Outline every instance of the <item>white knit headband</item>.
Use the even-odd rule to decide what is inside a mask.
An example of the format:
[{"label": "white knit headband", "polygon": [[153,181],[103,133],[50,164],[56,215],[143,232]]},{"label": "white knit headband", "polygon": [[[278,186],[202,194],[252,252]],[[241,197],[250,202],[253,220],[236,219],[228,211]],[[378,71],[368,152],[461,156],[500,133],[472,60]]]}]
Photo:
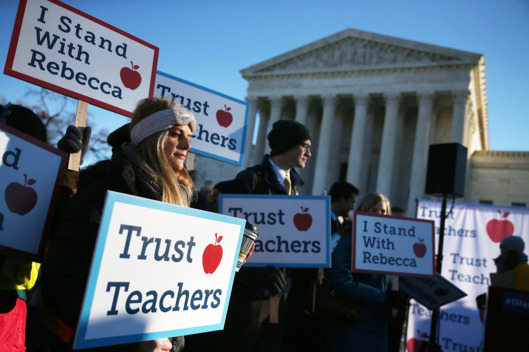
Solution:
[{"label": "white knit headband", "polygon": [[169,128],[175,125],[189,125],[192,132],[196,131],[196,120],[193,114],[184,108],[182,107],[173,107],[168,109],[162,110],[148,116],[134,126],[131,131],[131,140],[137,147],[141,141],[154,134]]}]

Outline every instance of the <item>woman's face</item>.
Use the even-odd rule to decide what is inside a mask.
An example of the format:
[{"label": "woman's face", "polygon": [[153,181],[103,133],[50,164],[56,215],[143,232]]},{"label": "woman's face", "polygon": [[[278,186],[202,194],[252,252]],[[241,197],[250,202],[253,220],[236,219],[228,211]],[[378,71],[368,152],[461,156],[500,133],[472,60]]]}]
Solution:
[{"label": "woman's face", "polygon": [[385,203],[381,201],[374,206],[370,209],[369,208],[369,213],[375,213],[381,215],[387,215],[388,213],[388,211]]},{"label": "woman's face", "polygon": [[187,153],[191,146],[190,140],[191,138],[191,130],[188,125],[177,125],[170,128],[164,147],[164,153],[170,165],[175,172],[181,171],[184,167],[184,163]]}]

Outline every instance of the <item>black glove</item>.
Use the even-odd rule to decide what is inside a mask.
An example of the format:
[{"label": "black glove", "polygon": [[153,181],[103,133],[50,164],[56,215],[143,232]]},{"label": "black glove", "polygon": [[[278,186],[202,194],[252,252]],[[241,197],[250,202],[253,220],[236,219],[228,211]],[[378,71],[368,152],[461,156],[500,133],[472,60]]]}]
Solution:
[{"label": "black glove", "polygon": [[409,299],[409,297],[400,291],[399,291],[390,290],[386,291],[386,305],[393,308],[399,308],[404,307],[407,303]]},{"label": "black glove", "polygon": [[264,274],[263,281],[265,286],[271,295],[274,296],[278,295],[283,289],[286,285],[286,279],[282,271],[278,268],[272,266],[268,266],[264,268]]},{"label": "black glove", "polygon": [[87,151],[88,146],[91,134],[91,127],[78,127],[71,125],[69,125],[65,134],[58,142],[58,148],[63,151],[69,153],[76,153],[81,151],[81,159],[80,163],[82,164],[85,155]]}]

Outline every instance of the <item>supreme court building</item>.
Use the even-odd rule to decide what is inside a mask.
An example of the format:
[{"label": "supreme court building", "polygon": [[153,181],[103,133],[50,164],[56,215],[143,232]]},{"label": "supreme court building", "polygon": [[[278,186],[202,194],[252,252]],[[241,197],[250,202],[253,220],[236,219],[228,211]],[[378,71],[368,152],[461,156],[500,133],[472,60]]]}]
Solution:
[{"label": "supreme court building", "polygon": [[[242,75],[249,83],[246,100],[250,103],[248,131],[257,131],[256,144],[249,137],[245,148],[244,167],[260,163],[264,154],[269,152],[266,136],[274,122],[280,119],[296,120],[306,125],[312,132],[312,156],[304,170],[297,170],[305,181],[300,194],[323,194],[335,181],[345,180],[357,186],[363,195],[376,190],[390,197],[391,203],[407,209],[407,215],[414,215],[417,198],[432,198],[424,194],[427,170],[429,145],[443,143],[460,143],[468,149],[465,191],[465,196],[456,200],[464,202],[527,206],[529,202],[529,152],[489,151],[489,144],[485,63],[483,55],[351,29],[343,31],[241,70]],[[198,188],[205,183],[213,184],[234,177],[241,168],[197,157],[196,167],[199,173]]]}]

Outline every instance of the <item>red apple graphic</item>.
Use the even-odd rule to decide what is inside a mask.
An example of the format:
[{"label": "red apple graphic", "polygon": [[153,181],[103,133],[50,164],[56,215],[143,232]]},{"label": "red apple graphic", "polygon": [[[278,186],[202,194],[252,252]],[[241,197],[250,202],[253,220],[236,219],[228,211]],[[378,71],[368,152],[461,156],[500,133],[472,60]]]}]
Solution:
[{"label": "red apple graphic", "polygon": [[313,220],[312,216],[306,212],[310,209],[301,207],[302,212],[294,215],[293,220],[295,227],[300,231],[306,231],[311,227]]},{"label": "red apple graphic", "polygon": [[13,182],[8,185],[5,190],[5,198],[8,209],[12,212],[20,215],[24,215],[31,211],[36,204],[38,199],[37,194],[33,188],[27,187],[36,183],[36,180],[32,179],[27,180],[27,174],[24,174],[25,181],[23,185],[17,182]]},{"label": "red apple graphic", "polygon": [[228,112],[231,110],[231,107],[226,107],[228,106],[224,105],[225,110],[218,110],[216,114],[217,122],[218,120],[219,125],[223,127],[227,127],[231,125],[233,118],[232,114]]},{"label": "red apple graphic", "polygon": [[222,247],[218,244],[222,240],[223,236],[217,237],[217,232],[215,235],[215,244],[209,244],[205,249],[203,253],[202,259],[203,269],[206,274],[213,274],[218,267],[221,261],[223,255],[223,251]]},{"label": "red apple graphic", "polygon": [[419,335],[419,338],[413,338],[408,339],[406,346],[406,350],[409,352],[429,352],[429,348],[425,345],[423,349],[423,344],[427,345],[430,342],[424,338],[426,338],[430,337],[425,332],[421,333],[418,329],[417,332]]},{"label": "red apple graphic", "polygon": [[421,238],[419,238],[419,243],[415,243],[413,246],[413,250],[415,254],[418,258],[421,258],[425,256],[427,249],[426,245],[422,242],[425,241]]},{"label": "red apple graphic", "polygon": [[120,76],[124,86],[129,89],[134,90],[140,86],[142,79],[140,73],[136,71],[139,67],[138,65],[134,65],[132,61],[131,62],[131,68],[127,67],[123,67],[120,71]]},{"label": "red apple graphic", "polygon": [[514,232],[514,226],[512,222],[506,219],[510,215],[509,211],[502,214],[502,210],[497,210],[503,220],[493,219],[488,222],[486,226],[486,230],[490,238],[493,242],[498,243],[505,238],[511,236]]}]

